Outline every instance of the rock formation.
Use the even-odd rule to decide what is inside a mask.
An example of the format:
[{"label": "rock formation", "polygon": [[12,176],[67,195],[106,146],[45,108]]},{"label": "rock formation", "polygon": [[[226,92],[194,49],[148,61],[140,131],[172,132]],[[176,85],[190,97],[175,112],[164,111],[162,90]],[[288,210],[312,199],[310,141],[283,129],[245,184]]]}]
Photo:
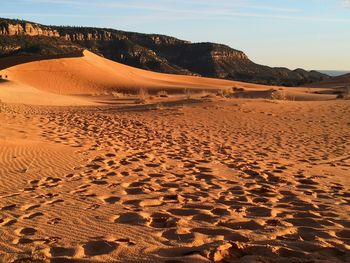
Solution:
[{"label": "rock formation", "polygon": [[166,73],[191,75],[244,81],[265,84],[294,86],[328,79],[327,75],[314,71],[307,71],[299,69],[293,71],[286,68],[273,68],[257,64],[251,61],[246,54],[241,51],[233,49],[225,45],[210,43],[193,43],[172,37],[161,35],[135,33],[103,28],[67,27],[47,26],[20,20],[0,19],[0,56],[7,56],[23,54],[45,55],[52,55],[71,54],[86,49],[112,60],[136,67]]}]

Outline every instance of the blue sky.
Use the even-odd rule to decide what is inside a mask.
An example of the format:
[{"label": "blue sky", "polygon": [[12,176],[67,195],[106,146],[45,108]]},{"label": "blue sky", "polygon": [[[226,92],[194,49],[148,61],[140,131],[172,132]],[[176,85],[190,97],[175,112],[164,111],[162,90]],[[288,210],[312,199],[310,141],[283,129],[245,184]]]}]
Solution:
[{"label": "blue sky", "polygon": [[312,69],[350,70],[350,0],[154,0],[150,1],[142,0],[101,0],[97,1],[79,0],[13,0],[1,2],[0,17],[27,19],[44,24],[107,27],[124,30],[148,33],[157,33],[169,35],[195,42],[214,42],[223,43],[245,52],[255,62],[271,66],[284,66],[293,69],[299,67]]}]

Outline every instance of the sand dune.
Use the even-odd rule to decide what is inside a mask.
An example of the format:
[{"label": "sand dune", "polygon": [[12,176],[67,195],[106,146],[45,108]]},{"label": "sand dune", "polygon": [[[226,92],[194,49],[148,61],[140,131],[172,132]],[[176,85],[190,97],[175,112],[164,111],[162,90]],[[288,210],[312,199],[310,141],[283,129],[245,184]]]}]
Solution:
[{"label": "sand dune", "polygon": [[194,77],[163,74],[152,72],[134,68],[105,59],[88,51],[84,51],[84,56],[80,58],[73,58],[44,60],[27,63],[8,68],[1,73],[8,75],[8,79],[43,90],[60,94],[84,94],[109,91],[128,91],[132,90],[136,91],[141,88],[160,90],[167,89],[175,89],[183,91],[184,88],[211,89],[217,89],[231,87],[236,83],[231,81]]},{"label": "sand dune", "polygon": [[[284,99],[297,100],[325,100],[334,99],[336,95],[316,94],[314,89],[312,94],[307,88],[290,88],[260,85],[240,82],[208,78],[163,74],[130,67],[101,57],[85,50],[82,57],[56,58],[29,61],[18,59],[19,64],[0,71],[0,76],[6,77],[7,83],[1,83],[0,95],[2,100],[11,103],[17,103],[49,105],[90,105],[96,103],[95,99],[71,97],[65,97],[61,95],[87,95],[110,94],[114,92],[125,93],[137,93],[142,89],[147,89],[150,94],[159,91],[165,91],[169,93],[183,94],[187,91],[194,92],[206,91],[215,92],[232,88],[243,88],[245,92],[238,92],[236,97],[247,98],[256,98],[271,99],[273,90],[282,91]],[[16,63],[15,59],[1,59],[0,65],[4,64],[2,68]]]}]

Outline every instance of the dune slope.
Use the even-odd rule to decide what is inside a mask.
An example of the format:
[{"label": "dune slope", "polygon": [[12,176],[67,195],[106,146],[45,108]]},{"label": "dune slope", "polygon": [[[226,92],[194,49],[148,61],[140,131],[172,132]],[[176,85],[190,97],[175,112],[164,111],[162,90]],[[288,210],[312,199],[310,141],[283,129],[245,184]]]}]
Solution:
[{"label": "dune slope", "polygon": [[[0,76],[7,79],[7,83],[1,83],[0,97],[4,102],[43,105],[91,105],[92,101],[88,101],[86,96],[82,99],[75,97],[61,97],[67,95],[91,95],[110,94],[114,92],[131,93],[136,94],[142,89],[146,89],[151,92],[164,91],[171,93],[185,94],[186,90],[197,91],[218,91],[234,87],[243,88],[243,92],[236,92],[235,97],[252,99],[257,98],[270,99],[274,96],[273,92],[283,93],[282,99],[291,100],[325,100],[334,99],[336,95],[328,94],[314,94],[322,89],[314,89],[311,94],[308,88],[291,88],[261,85],[241,82],[191,76],[166,74],[143,70],[124,65],[101,57],[88,51],[84,51],[82,57],[75,57],[43,59],[30,62],[19,60],[17,65],[9,67],[0,71]],[[0,68],[4,68],[2,64],[8,65],[8,61],[0,59]],[[10,61],[14,65],[16,61]]]},{"label": "dune slope", "polygon": [[8,75],[8,79],[43,90],[59,94],[85,94],[115,90],[116,91],[134,91],[143,88],[158,90],[167,89],[178,90],[182,90],[186,88],[216,89],[231,87],[237,82],[223,80],[195,77],[165,74],[157,73],[134,68],[105,59],[88,51],[84,51],[84,57],[46,60],[36,61],[15,66],[3,71],[2,74]]},{"label": "dune slope", "polygon": [[42,105],[59,106],[74,106],[93,105],[97,105],[94,102],[83,97],[62,95],[56,94],[42,90],[23,84],[9,81],[1,84],[0,89],[0,100],[7,103],[16,104]]}]

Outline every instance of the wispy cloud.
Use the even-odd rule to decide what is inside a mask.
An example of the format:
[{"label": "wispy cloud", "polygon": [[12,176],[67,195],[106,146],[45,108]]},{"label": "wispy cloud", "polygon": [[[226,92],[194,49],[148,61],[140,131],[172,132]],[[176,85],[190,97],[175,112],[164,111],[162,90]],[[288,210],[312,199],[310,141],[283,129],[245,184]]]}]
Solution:
[{"label": "wispy cloud", "polygon": [[[350,23],[350,18],[344,17],[306,15],[304,11],[297,8],[290,8],[290,6],[284,6],[258,5],[256,1],[240,0],[234,0],[230,1],[224,0],[218,0],[214,1],[210,0],[154,0],[150,3],[143,0],[131,0],[127,2],[106,0],[102,0],[98,2],[89,2],[81,0],[14,0],[14,1],[40,4],[44,3],[49,4],[71,6],[73,11],[75,7],[80,9],[76,12],[60,13],[25,13],[26,17],[32,18],[41,17],[73,17],[80,18],[84,17],[99,18],[116,18],[131,22],[134,24],[139,24],[150,21],[174,21],[185,20],[189,21],[196,20],[211,20],[222,21],[235,20],[238,18],[250,18],[297,21],[334,23],[341,22]],[[337,0],[345,4],[350,6],[350,0]],[[0,15],[10,16],[14,14],[3,14],[0,10]],[[90,11],[98,9],[102,12]],[[115,12],[108,12],[113,9],[115,9]],[[21,16],[21,14],[16,15]]]},{"label": "wispy cloud", "polygon": [[151,3],[145,1],[137,0],[132,0],[127,2],[110,1],[106,0],[97,2],[89,2],[85,1],[73,0],[19,0],[23,2],[38,3],[79,6],[83,7],[92,6],[100,8],[125,8],[145,10],[150,10],[159,11],[168,10],[170,6],[171,8],[181,10],[180,6],[194,6],[211,9],[214,8],[244,8],[265,11],[288,12],[286,13],[300,12],[300,9],[292,8],[288,8],[269,5],[259,5],[253,4],[245,0],[236,0],[232,1],[222,0],[213,1],[203,0],[204,1],[190,0],[185,1],[177,0],[156,0]]},{"label": "wispy cloud", "polygon": [[[241,12],[225,12],[217,11],[213,12],[203,11],[183,11],[182,14],[177,14],[173,15],[162,13],[155,15],[153,14],[147,15],[93,15],[58,13],[50,14],[52,13],[28,13],[24,16],[28,18],[49,17],[59,17],[82,18],[97,18],[118,19],[118,21],[131,22],[134,24],[141,24],[145,22],[168,21],[196,21],[194,20],[202,21],[205,16],[205,20],[214,21],[225,21],[236,20],[238,17],[243,18],[251,18],[279,20],[301,21],[310,22],[315,22],[336,23],[341,22],[346,23],[350,23],[350,18],[319,17],[279,15],[266,15],[257,13]],[[16,17],[23,18],[23,14],[19,13],[0,13],[0,16],[5,17]]]},{"label": "wispy cloud", "polygon": [[349,7],[350,9],[350,0],[341,0],[341,3],[344,5],[342,6]]}]

